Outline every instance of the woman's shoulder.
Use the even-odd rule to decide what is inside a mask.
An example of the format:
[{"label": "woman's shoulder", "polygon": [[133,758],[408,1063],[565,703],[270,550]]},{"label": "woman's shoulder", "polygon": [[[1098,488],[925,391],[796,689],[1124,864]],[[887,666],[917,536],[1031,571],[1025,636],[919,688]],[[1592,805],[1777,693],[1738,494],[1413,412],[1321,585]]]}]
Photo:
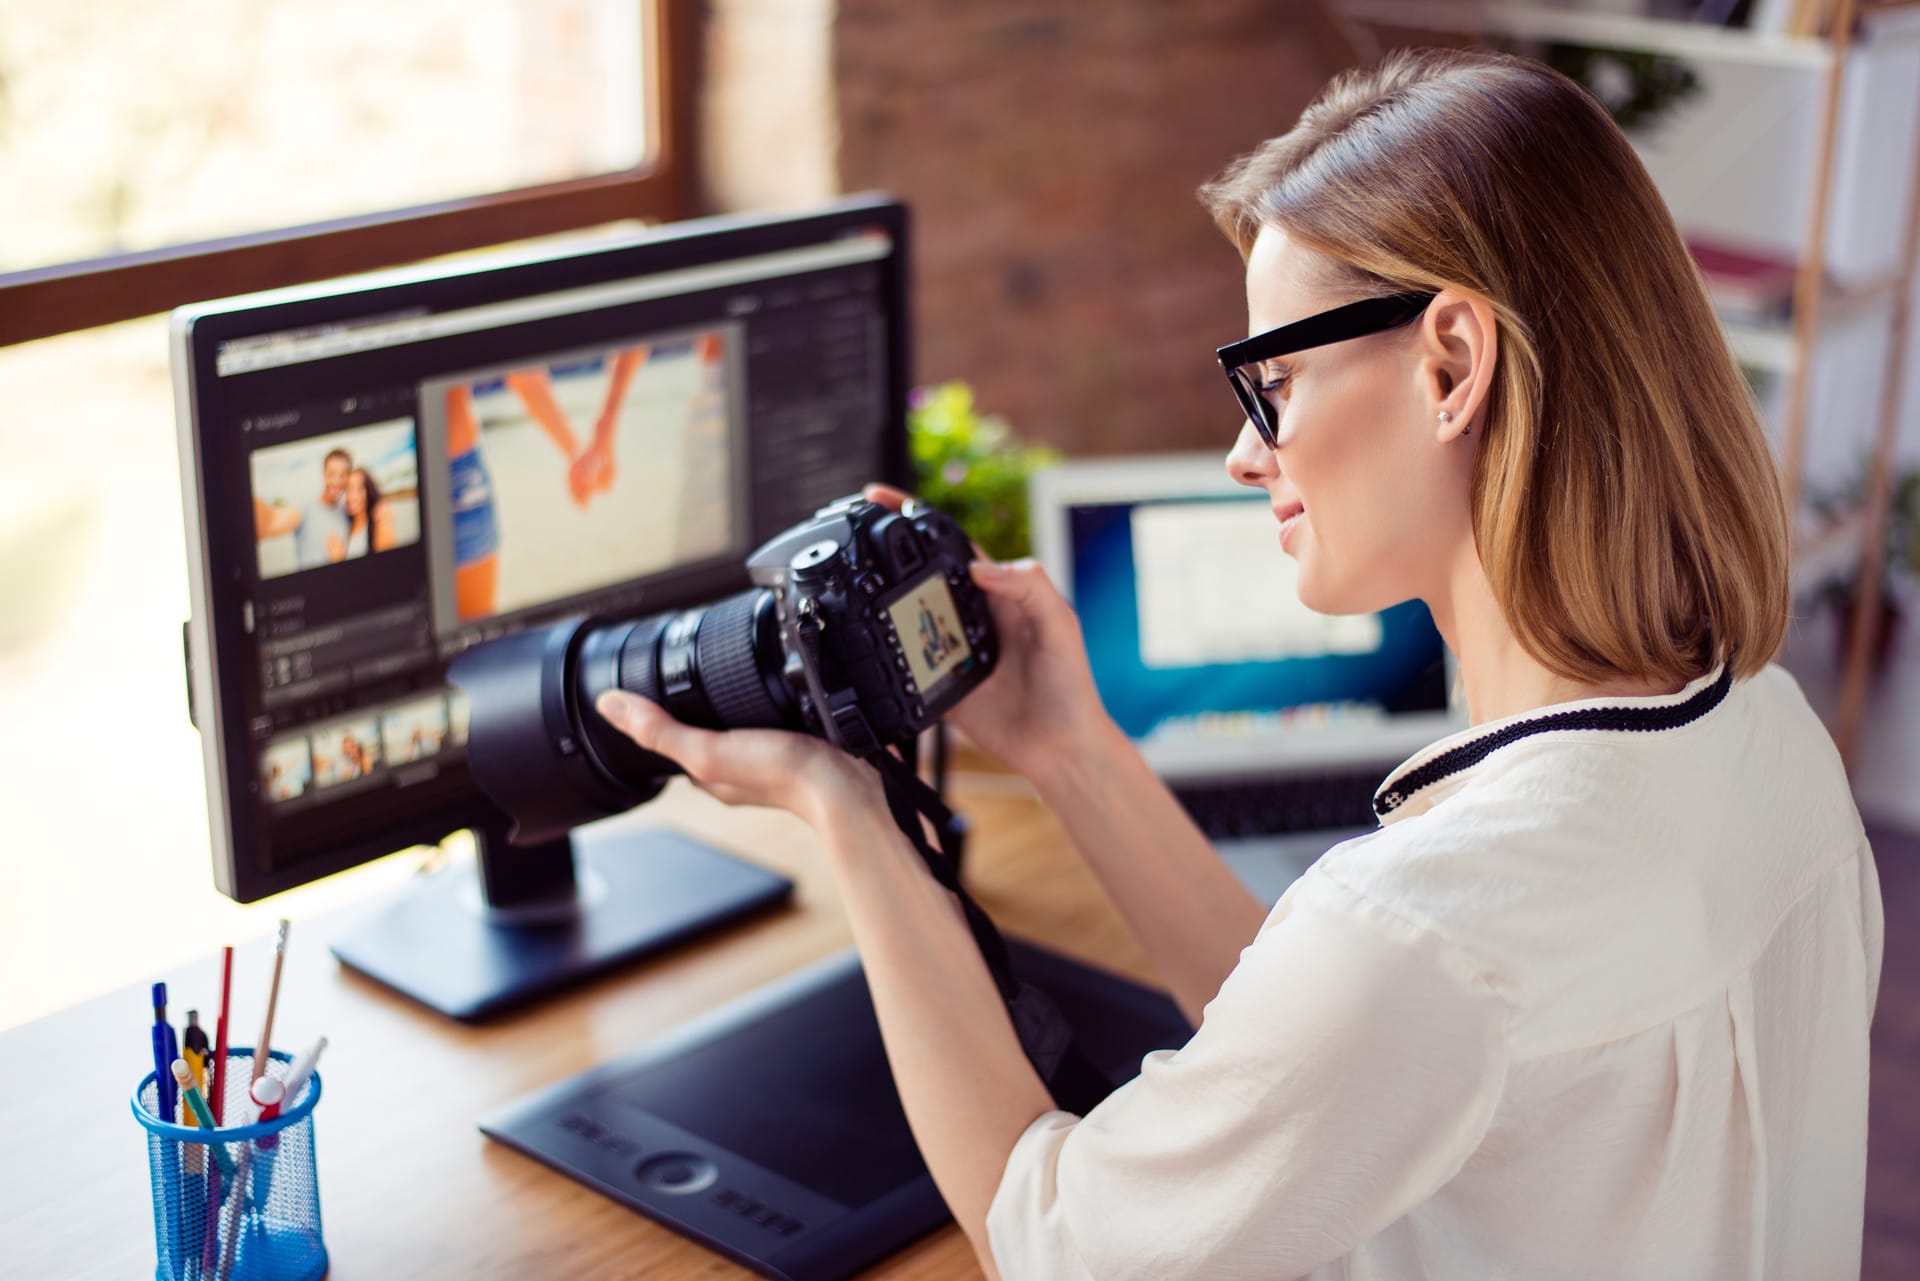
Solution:
[{"label": "woman's shoulder", "polygon": [[1750,958],[1803,892],[1865,848],[1859,821],[1828,737],[1789,674],[1772,667],[1733,686],[1724,705],[1676,735],[1583,731],[1538,736],[1494,751],[1438,800],[1328,852],[1309,873],[1344,895],[1432,931],[1478,961],[1517,1009],[1536,1011],[1542,1044],[1578,1040],[1583,1018],[1595,1030],[1629,1025],[1697,1004]]}]

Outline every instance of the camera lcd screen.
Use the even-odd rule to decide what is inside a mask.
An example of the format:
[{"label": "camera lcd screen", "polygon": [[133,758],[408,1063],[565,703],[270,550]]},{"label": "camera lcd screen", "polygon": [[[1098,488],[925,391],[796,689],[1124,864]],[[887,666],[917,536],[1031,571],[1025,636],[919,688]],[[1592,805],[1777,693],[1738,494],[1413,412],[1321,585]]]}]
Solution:
[{"label": "camera lcd screen", "polygon": [[936,572],[927,576],[888,606],[888,612],[906,655],[910,672],[924,700],[934,700],[950,676],[970,665],[972,652],[945,578]]}]

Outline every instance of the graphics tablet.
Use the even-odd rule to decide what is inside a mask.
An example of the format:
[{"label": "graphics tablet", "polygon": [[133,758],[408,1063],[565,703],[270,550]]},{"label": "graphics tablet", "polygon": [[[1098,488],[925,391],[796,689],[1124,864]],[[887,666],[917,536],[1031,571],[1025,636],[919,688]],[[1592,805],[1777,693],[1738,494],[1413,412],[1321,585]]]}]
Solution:
[{"label": "graphics tablet", "polygon": [[[852,1275],[944,1223],[950,1217],[918,1154],[890,1076],[859,961],[851,949],[727,1005],[620,1059],[511,1103],[481,1121],[483,1132],[765,1275],[790,1281],[832,1281]],[[1146,1052],[1183,1045],[1192,1031],[1167,996],[1017,940],[1009,940],[1019,975],[1047,991],[1066,1014],[1090,1059],[1116,1082],[1132,1078]]]}]

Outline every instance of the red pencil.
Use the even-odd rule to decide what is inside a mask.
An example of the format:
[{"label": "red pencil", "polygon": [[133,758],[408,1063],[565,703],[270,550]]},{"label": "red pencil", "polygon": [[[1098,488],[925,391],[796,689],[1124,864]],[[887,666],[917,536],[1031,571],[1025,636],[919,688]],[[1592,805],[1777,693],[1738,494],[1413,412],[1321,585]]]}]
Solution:
[{"label": "red pencil", "polygon": [[209,1076],[210,1092],[209,1106],[217,1126],[223,1123],[223,1105],[226,1085],[225,1070],[228,1047],[230,994],[233,956],[233,948],[228,944],[223,951],[220,1003],[216,1026],[213,1060]]}]

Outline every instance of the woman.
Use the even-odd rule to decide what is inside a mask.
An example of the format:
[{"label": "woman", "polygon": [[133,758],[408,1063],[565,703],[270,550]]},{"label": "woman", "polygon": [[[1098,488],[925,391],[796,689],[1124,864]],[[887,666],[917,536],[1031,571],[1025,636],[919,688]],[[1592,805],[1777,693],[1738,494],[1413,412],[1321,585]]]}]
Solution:
[{"label": "woman", "polygon": [[349,472],[344,494],[344,506],[349,522],[347,538],[343,541],[336,537],[329,537],[329,559],[333,561],[366,556],[370,551],[387,551],[397,545],[393,515],[369,472],[362,468]]},{"label": "woman", "polygon": [[1033,567],[976,564],[1003,638],[1004,667],[954,714],[966,732],[1028,776],[1058,813],[1199,1031],[1081,1119],[1055,1110],[1020,1051],[965,930],[890,824],[871,771],[802,736],[698,732],[629,697],[603,711],[725,801],[783,805],[816,826],[840,881],[906,1111],[934,1176],[988,1272],[1004,1277],[1834,1277],[1858,1274],[1863,1200],[1867,1045],[1883,925],[1872,859],[1831,742],[1773,655],[1787,619],[1787,519],[1761,431],[1684,247],[1646,174],[1613,122],[1571,82],[1533,63],[1477,54],[1422,54],[1338,78],[1292,130],[1234,164],[1202,197],[1244,256],[1251,339],[1222,353],[1247,418],[1227,466],[1269,498],[1305,604],[1337,614],[1423,599],[1457,658],[1472,727],[1419,753],[1387,778],[1376,797],[1381,829],[1329,851],[1267,914],[1243,891],[1100,710],[1071,610]]}]

